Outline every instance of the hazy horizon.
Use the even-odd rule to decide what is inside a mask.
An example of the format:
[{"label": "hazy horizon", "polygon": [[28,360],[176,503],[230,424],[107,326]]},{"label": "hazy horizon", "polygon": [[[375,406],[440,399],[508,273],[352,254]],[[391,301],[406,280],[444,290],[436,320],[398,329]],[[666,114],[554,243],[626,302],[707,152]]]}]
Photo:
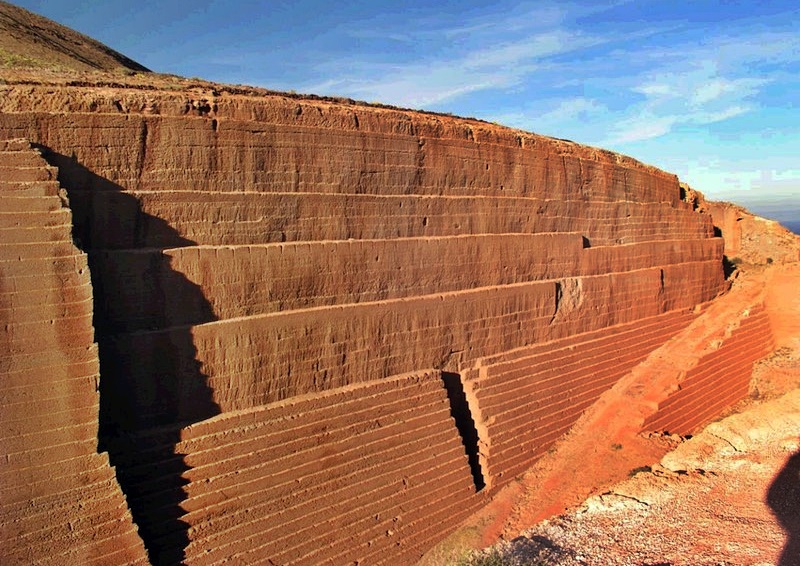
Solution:
[{"label": "hazy horizon", "polygon": [[614,150],[674,173],[710,199],[736,202],[760,214],[788,222],[800,219],[800,117],[795,104],[800,78],[800,4],[786,0],[755,3],[710,1],[667,3],[655,1],[493,2],[460,1],[391,3],[376,0],[334,4],[317,0],[226,2],[196,0],[189,11],[182,2],[147,0],[108,2],[86,0],[74,5],[57,0],[22,0],[18,4],[93,37],[157,72],[313,94],[340,96],[479,118],[521,129]]}]

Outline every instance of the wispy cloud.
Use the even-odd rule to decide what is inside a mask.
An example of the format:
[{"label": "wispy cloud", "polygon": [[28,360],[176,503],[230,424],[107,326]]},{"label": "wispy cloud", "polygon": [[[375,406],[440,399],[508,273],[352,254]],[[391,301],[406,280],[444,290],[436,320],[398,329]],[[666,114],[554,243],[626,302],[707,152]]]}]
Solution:
[{"label": "wispy cloud", "polygon": [[667,80],[662,82],[651,82],[632,87],[632,91],[643,95],[645,100],[628,108],[614,127],[610,136],[603,141],[609,145],[622,145],[669,134],[675,127],[684,125],[701,126],[716,123],[743,115],[756,109],[755,98],[767,80],[757,79],[739,79],[723,77],[713,73],[700,73],[690,70],[671,73]]},{"label": "wispy cloud", "polygon": [[[439,38],[442,54],[425,54],[423,63],[417,60],[408,63],[388,62],[381,64],[371,60],[346,60],[326,61],[324,67],[338,70],[339,77],[305,85],[304,90],[351,96],[357,98],[381,101],[409,107],[430,107],[466,94],[481,91],[510,89],[530,80],[555,58],[567,56],[612,41],[623,41],[621,37],[596,35],[571,25],[566,19],[569,14],[564,8],[554,4],[541,6],[522,14],[490,14],[454,27],[424,26],[420,31],[404,35],[422,43],[430,42],[432,36]],[[446,39],[446,49],[441,46],[441,37]],[[582,13],[598,10],[586,8]]]}]

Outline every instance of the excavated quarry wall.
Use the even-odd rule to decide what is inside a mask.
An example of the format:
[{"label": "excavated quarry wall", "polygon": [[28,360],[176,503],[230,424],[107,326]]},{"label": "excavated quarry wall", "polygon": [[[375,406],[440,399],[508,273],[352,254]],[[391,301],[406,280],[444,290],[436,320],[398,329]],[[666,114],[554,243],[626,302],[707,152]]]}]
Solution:
[{"label": "excavated quarry wall", "polygon": [[700,357],[695,365],[679,378],[679,387],[658,404],[658,409],[645,420],[643,430],[660,431],[683,435],[695,434],[701,427],[719,416],[723,410],[749,395],[753,363],[771,352],[775,345],[769,318],[761,301],[739,313],[738,320],[732,321],[735,326],[718,339],[714,350]]},{"label": "excavated quarry wall", "polygon": [[86,255],[73,246],[71,212],[62,201],[54,169],[24,140],[0,141],[0,312],[3,318],[2,353],[0,360],[0,447],[3,457],[0,472],[0,560],[4,564],[148,564],[146,554],[106,453],[98,453],[98,396],[99,363],[92,325],[92,293]]},{"label": "excavated quarry wall", "polygon": [[696,316],[695,308],[723,291],[722,247],[709,218],[684,199],[676,177],[616,154],[468,120],[272,95],[30,85],[2,87],[0,137],[28,137],[57,169],[72,204],[75,242],[88,253],[94,292],[94,323],[100,348],[100,448],[108,451],[152,562],[209,564],[228,559],[282,563],[411,563],[550,446],[606,388]]}]

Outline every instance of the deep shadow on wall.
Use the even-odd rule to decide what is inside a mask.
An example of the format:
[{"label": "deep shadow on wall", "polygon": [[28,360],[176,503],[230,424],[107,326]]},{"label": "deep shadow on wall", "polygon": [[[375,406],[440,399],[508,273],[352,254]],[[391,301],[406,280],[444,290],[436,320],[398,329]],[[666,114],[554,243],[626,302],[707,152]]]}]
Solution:
[{"label": "deep shadow on wall", "polygon": [[[178,271],[162,269],[151,287],[169,291],[153,294],[147,331],[169,330],[171,346],[158,352],[157,371],[149,374],[140,373],[127,348],[119,348],[132,334],[144,331],[134,321],[122,320],[113,315],[115,301],[123,300],[125,280],[153,278],[153,272],[144,265],[103,261],[109,254],[148,246],[148,239],[155,236],[163,246],[180,247],[196,244],[184,238],[164,220],[145,213],[136,197],[108,179],[98,176],[75,159],[38,146],[46,160],[59,168],[59,183],[66,189],[73,215],[73,235],[77,246],[88,254],[93,288],[94,324],[99,350],[101,377],[98,451],[107,451],[153,564],[177,563],[183,559],[182,552],[188,543],[187,525],[181,521],[184,481],[182,474],[189,469],[176,449],[182,427],[221,413],[197,356],[190,325],[216,320],[212,307],[200,288]],[[183,325],[172,327],[174,320],[170,313],[170,297],[180,297],[182,306],[192,305]],[[109,271],[121,266],[129,269],[123,273]]]}]

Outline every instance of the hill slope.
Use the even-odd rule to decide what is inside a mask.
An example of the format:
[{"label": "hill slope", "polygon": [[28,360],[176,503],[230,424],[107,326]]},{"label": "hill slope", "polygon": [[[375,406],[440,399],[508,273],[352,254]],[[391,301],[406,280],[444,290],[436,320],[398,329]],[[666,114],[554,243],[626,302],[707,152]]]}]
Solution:
[{"label": "hill slope", "polygon": [[147,68],[91,38],[43,17],[16,6],[0,1],[0,68],[18,68],[31,67],[43,69],[67,69],[80,71],[95,70],[105,71],[124,70],[148,72]]}]

